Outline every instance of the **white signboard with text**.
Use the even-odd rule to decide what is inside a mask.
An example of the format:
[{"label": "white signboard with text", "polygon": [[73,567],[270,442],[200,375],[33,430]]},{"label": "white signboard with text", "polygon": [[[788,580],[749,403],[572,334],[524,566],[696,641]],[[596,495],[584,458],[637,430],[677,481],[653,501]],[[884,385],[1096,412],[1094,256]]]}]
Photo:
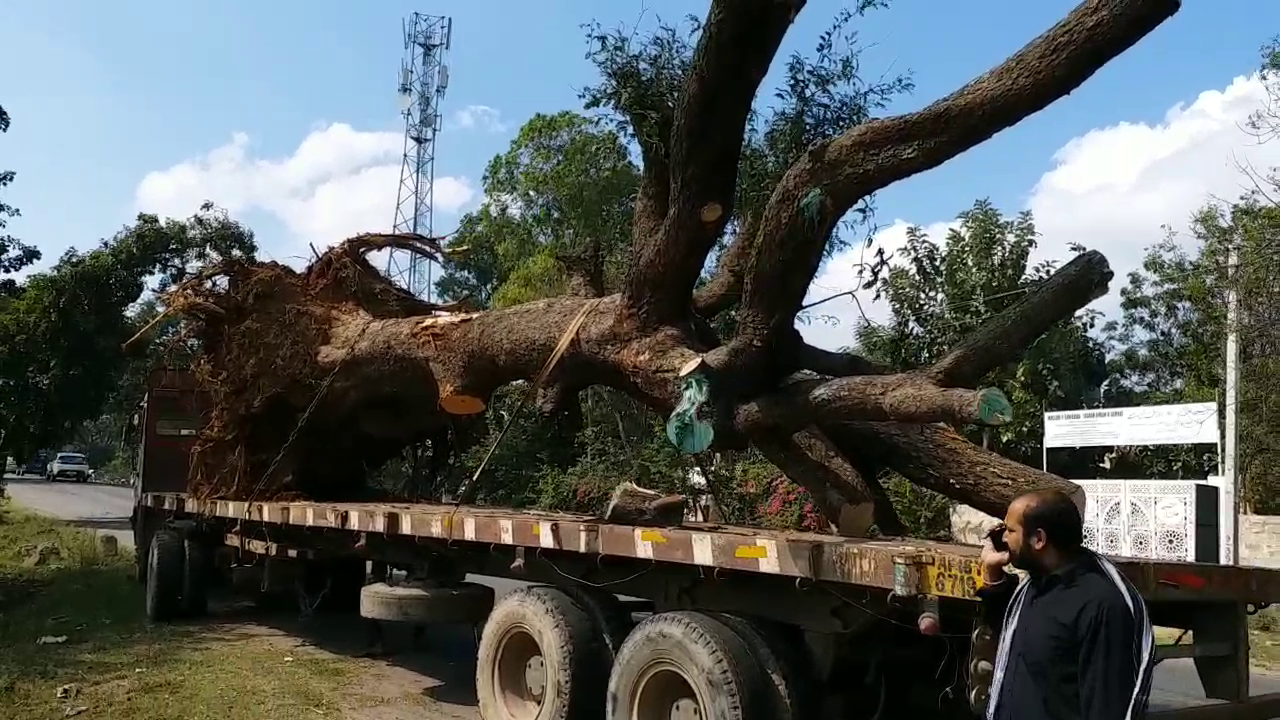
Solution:
[{"label": "white signboard with text", "polygon": [[1044,416],[1044,444],[1048,448],[1207,444],[1216,444],[1220,441],[1217,404],[1211,402],[1169,405],[1046,412]]}]

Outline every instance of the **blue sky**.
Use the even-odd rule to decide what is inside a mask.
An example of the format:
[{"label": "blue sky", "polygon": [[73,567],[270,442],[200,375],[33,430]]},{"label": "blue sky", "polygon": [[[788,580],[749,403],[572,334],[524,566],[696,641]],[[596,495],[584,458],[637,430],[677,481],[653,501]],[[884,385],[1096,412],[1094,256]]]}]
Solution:
[{"label": "blue sky", "polygon": [[[401,19],[412,11],[449,15],[455,20],[447,114],[478,104],[498,110],[506,131],[448,126],[439,141],[437,175],[467,177],[476,185],[487,159],[505,148],[513,130],[533,112],[577,108],[576,91],[593,79],[580,25],[594,19],[611,26],[704,12],[705,5],[671,0],[521,3],[490,0],[433,4],[401,2],[194,0],[184,3],[135,0],[118,3],[50,0],[10,2],[0,32],[8,66],[0,79],[0,101],[13,117],[12,131],[0,139],[0,164],[19,173],[6,199],[25,213],[11,229],[54,255],[68,245],[86,246],[127,222],[138,209],[138,187],[143,178],[226,145],[237,131],[249,137],[244,164],[289,158],[308,134],[331,123],[347,123],[358,132],[400,132],[394,90],[402,52]],[[1123,123],[1154,127],[1169,121],[1170,107],[1193,104],[1203,91],[1222,90],[1255,68],[1259,44],[1280,30],[1280,3],[1188,3],[1176,17],[1064,101],[946,166],[888,189],[879,199],[879,219],[929,223],[945,221],[984,194],[1009,211],[1026,207],[1043,176],[1064,162],[1054,154],[1074,138]],[[898,0],[860,23],[867,72],[913,70],[917,90],[892,109],[911,110],[941,96],[1003,59],[1069,11],[1073,2]],[[784,53],[807,50],[843,3],[811,0],[784,45]],[[285,241],[294,226],[247,198],[244,213],[268,248]],[[385,191],[385,226],[391,223],[396,187],[392,179]],[[197,192],[249,192],[191,180]],[[437,231],[454,227],[457,217],[437,219]]]}]

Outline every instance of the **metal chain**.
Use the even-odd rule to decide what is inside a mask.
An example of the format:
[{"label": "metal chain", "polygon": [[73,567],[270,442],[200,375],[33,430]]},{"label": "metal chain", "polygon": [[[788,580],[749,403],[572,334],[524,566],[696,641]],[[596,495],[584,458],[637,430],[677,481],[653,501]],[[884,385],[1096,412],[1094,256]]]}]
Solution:
[{"label": "metal chain", "polygon": [[259,492],[263,489],[305,424],[310,415],[318,405],[330,385],[367,330],[371,327],[374,321],[370,319],[352,342],[346,353],[338,360],[330,373],[325,377],[312,400],[301,416],[280,450],[270,464],[260,480],[255,486],[246,504],[246,519],[249,518],[250,506]]}]

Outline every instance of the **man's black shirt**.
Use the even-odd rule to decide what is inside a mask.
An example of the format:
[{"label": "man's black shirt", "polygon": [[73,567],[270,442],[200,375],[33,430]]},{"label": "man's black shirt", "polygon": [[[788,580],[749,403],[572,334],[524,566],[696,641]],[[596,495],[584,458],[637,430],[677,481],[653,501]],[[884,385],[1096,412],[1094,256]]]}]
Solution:
[{"label": "man's black shirt", "polygon": [[[1139,661],[1135,619],[1121,591],[1094,558],[1088,556],[1057,572],[1031,579],[1012,640],[993,720],[1126,720],[1137,679]],[[1017,586],[1017,578],[1007,577],[1003,582],[983,587],[978,592],[988,626],[1001,632],[1006,610]]]}]

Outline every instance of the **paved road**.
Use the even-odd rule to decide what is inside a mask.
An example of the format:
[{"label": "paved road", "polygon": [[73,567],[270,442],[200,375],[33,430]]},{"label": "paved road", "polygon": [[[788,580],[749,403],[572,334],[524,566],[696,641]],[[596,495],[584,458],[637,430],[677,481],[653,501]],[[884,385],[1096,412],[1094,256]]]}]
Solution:
[{"label": "paved road", "polygon": [[131,488],[87,483],[51,482],[32,476],[21,477],[6,475],[5,479],[6,491],[16,502],[38,512],[68,521],[78,526],[116,536],[123,546],[132,546],[133,540],[129,522],[133,502]]},{"label": "paved road", "polygon": [[[15,501],[34,510],[67,520],[81,526],[118,535],[123,545],[132,545],[132,538],[128,524],[132,506],[132,490],[126,487],[72,483],[52,483],[32,478],[10,478],[6,478],[8,491]],[[1151,710],[1178,708],[1205,702],[1202,688],[1191,660],[1169,660],[1157,667]],[[1251,679],[1253,694],[1280,692],[1280,676],[1256,673]],[[495,578],[475,577],[471,579],[492,585],[499,595],[525,583]]]}]

